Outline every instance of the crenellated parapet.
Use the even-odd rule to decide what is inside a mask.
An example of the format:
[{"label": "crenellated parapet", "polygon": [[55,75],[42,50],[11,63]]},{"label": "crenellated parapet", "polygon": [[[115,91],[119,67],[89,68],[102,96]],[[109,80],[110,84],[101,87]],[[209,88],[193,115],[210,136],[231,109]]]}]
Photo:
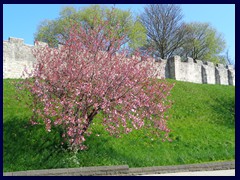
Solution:
[{"label": "crenellated parapet", "polygon": [[167,65],[165,69],[167,71],[168,71],[166,78],[170,78],[182,81],[192,82],[197,83],[213,84],[230,85],[234,85],[235,87],[235,69],[230,65],[224,66],[223,64],[219,64],[215,65],[211,62],[198,60],[193,60],[193,59],[189,57],[184,61],[182,61],[180,56],[173,56],[167,60]]},{"label": "crenellated parapet", "polygon": [[[160,78],[168,78],[175,79],[180,81],[184,81],[196,83],[210,84],[235,85],[235,69],[230,65],[224,66],[223,64],[219,64],[215,65],[211,62],[199,60],[194,60],[189,57],[183,61],[180,56],[173,56],[166,60],[162,59],[158,59],[150,58],[154,63],[154,65],[158,72]],[[25,67],[31,70],[36,60],[32,53],[32,49],[41,46],[48,46],[48,44],[43,42],[38,42],[38,44],[30,45],[24,44],[24,39],[10,37],[7,41],[3,41],[3,78],[21,78],[22,73]],[[63,45],[58,45],[59,50]],[[140,57],[133,57],[140,60]]]}]

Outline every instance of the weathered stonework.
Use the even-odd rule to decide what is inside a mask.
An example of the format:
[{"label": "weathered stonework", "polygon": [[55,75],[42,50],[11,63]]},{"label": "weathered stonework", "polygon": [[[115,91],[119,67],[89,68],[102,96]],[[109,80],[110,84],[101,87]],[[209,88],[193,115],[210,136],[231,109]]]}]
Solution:
[{"label": "weathered stonework", "polygon": [[215,67],[213,63],[211,62],[205,62],[207,61],[203,62],[202,67],[202,71],[203,83],[210,84],[216,84],[215,71]]},{"label": "weathered stonework", "polygon": [[12,38],[10,37],[8,41],[3,41],[3,78],[20,78],[25,67],[25,65],[28,69],[31,68],[32,68],[33,64],[35,61],[35,59],[31,51],[34,46],[24,44],[24,40],[22,39]]},{"label": "weathered stonework", "polygon": [[228,84],[231,85],[235,86],[235,70],[232,65],[228,65],[227,67],[228,71]]},{"label": "weathered stonework", "polygon": [[199,60],[193,60],[192,58],[188,57],[186,61],[182,61],[180,56],[174,56],[166,60],[162,60],[161,62],[157,62],[155,63],[160,63],[159,68],[163,69],[164,66],[165,71],[164,73],[166,78],[177,79],[175,80],[190,82],[197,83],[212,84],[231,85],[235,86],[235,69],[232,68],[234,67],[229,65],[225,67],[223,64],[217,64],[217,66],[215,66],[212,62],[208,62]]},{"label": "weathered stonework", "polygon": [[215,66],[216,70],[217,75],[218,73],[217,78],[217,84],[229,85],[228,84],[228,71],[224,65],[222,64],[217,64],[216,68]]},{"label": "weathered stonework", "polygon": [[[194,60],[190,57],[185,61],[181,61],[181,56],[174,56],[166,60],[162,59],[152,59],[153,62],[159,73],[159,78],[168,78],[175,79],[180,81],[184,81],[196,83],[215,84],[227,85],[231,85],[235,86],[235,69],[231,65],[225,66],[221,64],[217,64],[217,66],[210,62],[198,60]],[[33,46],[24,44],[24,40],[22,39],[9,37],[8,41],[3,41],[3,78],[21,78],[22,73],[25,67],[28,69],[32,69],[33,65],[36,61],[32,54],[32,50],[36,45]],[[42,42],[37,46],[44,46],[48,44]]]}]

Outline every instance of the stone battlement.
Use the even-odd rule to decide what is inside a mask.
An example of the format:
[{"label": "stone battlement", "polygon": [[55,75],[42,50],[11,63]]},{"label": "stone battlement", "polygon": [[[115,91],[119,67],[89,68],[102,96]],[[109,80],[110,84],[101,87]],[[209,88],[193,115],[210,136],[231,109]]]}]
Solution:
[{"label": "stone battlement", "polygon": [[[159,78],[168,78],[175,79],[180,81],[184,81],[196,83],[214,84],[231,85],[235,85],[235,69],[230,65],[224,66],[223,64],[219,64],[215,65],[211,62],[198,60],[194,60],[189,57],[185,60],[182,61],[180,56],[174,56],[166,60],[162,59],[152,59],[155,61],[155,65],[160,73]],[[43,42],[39,42],[39,44],[30,45],[24,44],[24,39],[10,37],[7,41],[3,41],[3,78],[21,78],[22,73],[25,67],[29,69],[33,68],[33,64],[37,61],[32,54],[32,49],[38,46],[45,46],[48,44]],[[60,48],[61,46],[57,47]]]},{"label": "stone battlement", "polygon": [[214,84],[231,85],[235,85],[235,71],[232,66],[228,65],[229,66],[225,66],[222,64],[217,64],[216,66],[211,62],[204,61],[198,60],[194,61],[193,59],[189,57],[184,61],[182,61],[180,56],[174,56],[165,61],[167,61],[165,68],[166,73],[167,72],[165,77],[174,79],[182,81],[192,82],[197,83]]}]

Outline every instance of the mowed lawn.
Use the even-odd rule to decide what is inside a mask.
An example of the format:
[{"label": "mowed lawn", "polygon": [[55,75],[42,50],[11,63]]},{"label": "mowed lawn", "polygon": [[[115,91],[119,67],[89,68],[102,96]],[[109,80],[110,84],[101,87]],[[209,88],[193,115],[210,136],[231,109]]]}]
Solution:
[{"label": "mowed lawn", "polygon": [[231,160],[235,159],[235,87],[231,86],[199,84],[169,80],[167,81],[177,83],[173,89],[170,97],[174,102],[172,108],[167,112],[170,117],[168,124],[171,131],[170,136],[173,142],[163,141],[153,136],[150,139],[151,132],[145,129],[135,130],[128,135],[124,135],[120,138],[116,138],[112,137],[106,132],[101,124],[101,114],[98,115],[91,126],[93,132],[91,136],[87,137],[86,143],[88,150],[78,152],[77,154],[70,152],[60,145],[60,135],[56,129],[51,131],[50,133],[46,132],[44,125],[37,125],[33,126],[28,122],[32,114],[30,109],[28,109],[24,102],[19,102],[15,100],[16,92],[12,83],[17,80],[4,79],[3,84],[3,160],[4,172],[28,170],[90,166],[100,166],[121,165],[126,164],[130,167],[139,167],[171,165],[207,162]]}]

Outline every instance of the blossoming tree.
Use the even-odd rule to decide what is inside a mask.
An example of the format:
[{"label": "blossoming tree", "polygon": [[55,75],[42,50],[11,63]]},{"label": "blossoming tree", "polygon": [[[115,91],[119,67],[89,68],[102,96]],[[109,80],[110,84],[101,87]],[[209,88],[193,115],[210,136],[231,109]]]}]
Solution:
[{"label": "blossoming tree", "polygon": [[[111,135],[118,135],[122,133],[129,133],[134,129],[138,129],[144,126],[156,128],[156,132],[164,138],[168,138],[169,130],[167,126],[167,118],[164,113],[172,105],[168,98],[172,85],[164,81],[160,81],[156,79],[158,75],[153,61],[149,58],[136,52],[134,56],[128,57],[128,51],[120,46],[124,37],[117,40],[111,34],[111,30],[105,28],[107,22],[102,22],[99,26],[87,29],[82,27],[73,28],[69,35],[69,38],[61,48],[56,49],[45,46],[35,48],[33,54],[35,55],[37,62],[33,71],[29,75],[33,76],[24,80],[25,87],[31,94],[33,101],[33,109],[35,120],[40,119],[45,123],[47,131],[51,131],[52,126],[59,126],[62,130],[62,136],[73,149],[85,149],[84,143],[86,134],[90,133],[89,129],[96,115],[101,112],[103,115],[102,123]],[[115,43],[109,48],[109,42]],[[116,28],[121,28],[117,25]],[[105,50],[108,46],[108,51]]]}]

